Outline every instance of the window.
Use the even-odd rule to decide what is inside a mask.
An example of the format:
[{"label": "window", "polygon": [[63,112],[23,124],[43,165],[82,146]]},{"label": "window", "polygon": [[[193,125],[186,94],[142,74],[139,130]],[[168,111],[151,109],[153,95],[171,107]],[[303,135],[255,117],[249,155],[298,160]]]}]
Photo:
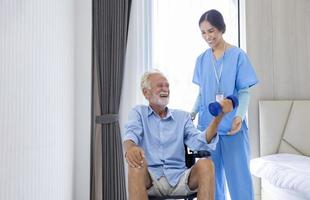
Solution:
[{"label": "window", "polygon": [[170,85],[171,93],[169,106],[173,108],[179,108],[185,110],[190,111],[198,93],[198,87],[192,83],[192,79],[196,58],[209,47],[206,42],[202,39],[198,23],[200,16],[206,11],[210,9],[217,9],[222,13],[226,24],[226,32],[223,36],[226,41],[234,45],[238,46],[238,0],[178,0],[153,0],[151,5],[152,9],[152,29],[151,62],[153,67],[159,69],[167,75]]}]

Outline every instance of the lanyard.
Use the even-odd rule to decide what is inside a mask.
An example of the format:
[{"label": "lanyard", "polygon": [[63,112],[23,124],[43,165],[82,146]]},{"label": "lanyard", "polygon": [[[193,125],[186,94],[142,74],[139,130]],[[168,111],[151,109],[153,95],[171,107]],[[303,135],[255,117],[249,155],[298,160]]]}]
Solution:
[{"label": "lanyard", "polygon": [[218,88],[217,86],[217,92],[221,92],[219,90],[220,86],[220,82],[222,74],[224,60],[226,49],[226,43],[224,43],[224,51],[222,61],[220,68],[219,75],[217,72],[215,65],[215,61],[216,59],[214,55],[213,54],[213,53],[211,54],[213,55],[211,59],[212,61],[213,68],[217,84]]}]

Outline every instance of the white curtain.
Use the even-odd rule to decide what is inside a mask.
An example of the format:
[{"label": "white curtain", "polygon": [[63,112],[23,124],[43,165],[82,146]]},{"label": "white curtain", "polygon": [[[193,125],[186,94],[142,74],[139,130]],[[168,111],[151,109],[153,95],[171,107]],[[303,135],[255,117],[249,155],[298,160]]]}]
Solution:
[{"label": "white curtain", "polygon": [[137,0],[133,0],[132,3],[130,17],[128,36],[125,65],[124,78],[123,82],[121,99],[120,108],[120,126],[122,133],[125,124],[128,118],[128,114],[131,108],[138,104],[146,103],[140,89],[140,79],[143,73],[148,70],[151,66],[151,25],[150,21],[151,11],[151,1]]},{"label": "white curtain", "polygon": [[[151,33],[150,14],[151,6],[150,1],[138,0],[132,0],[128,34],[124,75],[121,98],[119,116],[120,129],[123,137],[124,125],[128,119],[128,115],[132,107],[138,104],[146,103],[142,94],[140,87],[140,78],[144,72],[151,68],[151,39],[150,37]],[[125,160],[126,186],[128,181],[127,176],[127,164]]]}]

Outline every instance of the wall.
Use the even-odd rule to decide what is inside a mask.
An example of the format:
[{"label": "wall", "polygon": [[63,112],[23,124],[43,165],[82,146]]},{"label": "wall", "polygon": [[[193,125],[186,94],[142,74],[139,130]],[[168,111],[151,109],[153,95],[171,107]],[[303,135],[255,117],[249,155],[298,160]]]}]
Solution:
[{"label": "wall", "polygon": [[[306,0],[263,0],[259,1],[253,0],[246,0],[246,23],[247,45],[247,51],[252,62],[258,74],[260,81],[259,85],[253,90],[249,114],[250,132],[250,141],[252,148],[252,157],[259,157],[259,130],[258,107],[258,101],[264,99],[310,99],[310,85],[308,81],[310,73],[310,59],[308,55],[310,54],[310,1]],[[257,197],[260,193],[258,180],[255,180],[256,190]]]},{"label": "wall", "polygon": [[75,129],[74,134],[75,138],[74,157],[74,200],[88,200],[90,195],[90,140],[91,108],[91,43],[92,5],[92,0],[76,0],[75,3],[75,101]]},{"label": "wall", "polygon": [[0,5],[0,138],[0,200],[68,200],[73,198],[73,152],[74,130],[74,0],[55,0],[51,1],[41,0],[29,0],[25,1],[13,0],[1,0]]}]

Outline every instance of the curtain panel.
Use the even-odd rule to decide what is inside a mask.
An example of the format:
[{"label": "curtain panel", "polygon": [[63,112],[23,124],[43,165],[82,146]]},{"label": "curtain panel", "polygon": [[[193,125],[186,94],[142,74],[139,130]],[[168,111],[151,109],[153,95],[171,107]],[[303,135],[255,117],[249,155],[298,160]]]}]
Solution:
[{"label": "curtain panel", "polygon": [[128,28],[131,0],[93,0],[93,20],[92,35],[93,39],[92,44],[92,117],[91,144],[91,171],[90,200],[126,200],[126,190],[122,142],[118,118],[123,77]]}]

